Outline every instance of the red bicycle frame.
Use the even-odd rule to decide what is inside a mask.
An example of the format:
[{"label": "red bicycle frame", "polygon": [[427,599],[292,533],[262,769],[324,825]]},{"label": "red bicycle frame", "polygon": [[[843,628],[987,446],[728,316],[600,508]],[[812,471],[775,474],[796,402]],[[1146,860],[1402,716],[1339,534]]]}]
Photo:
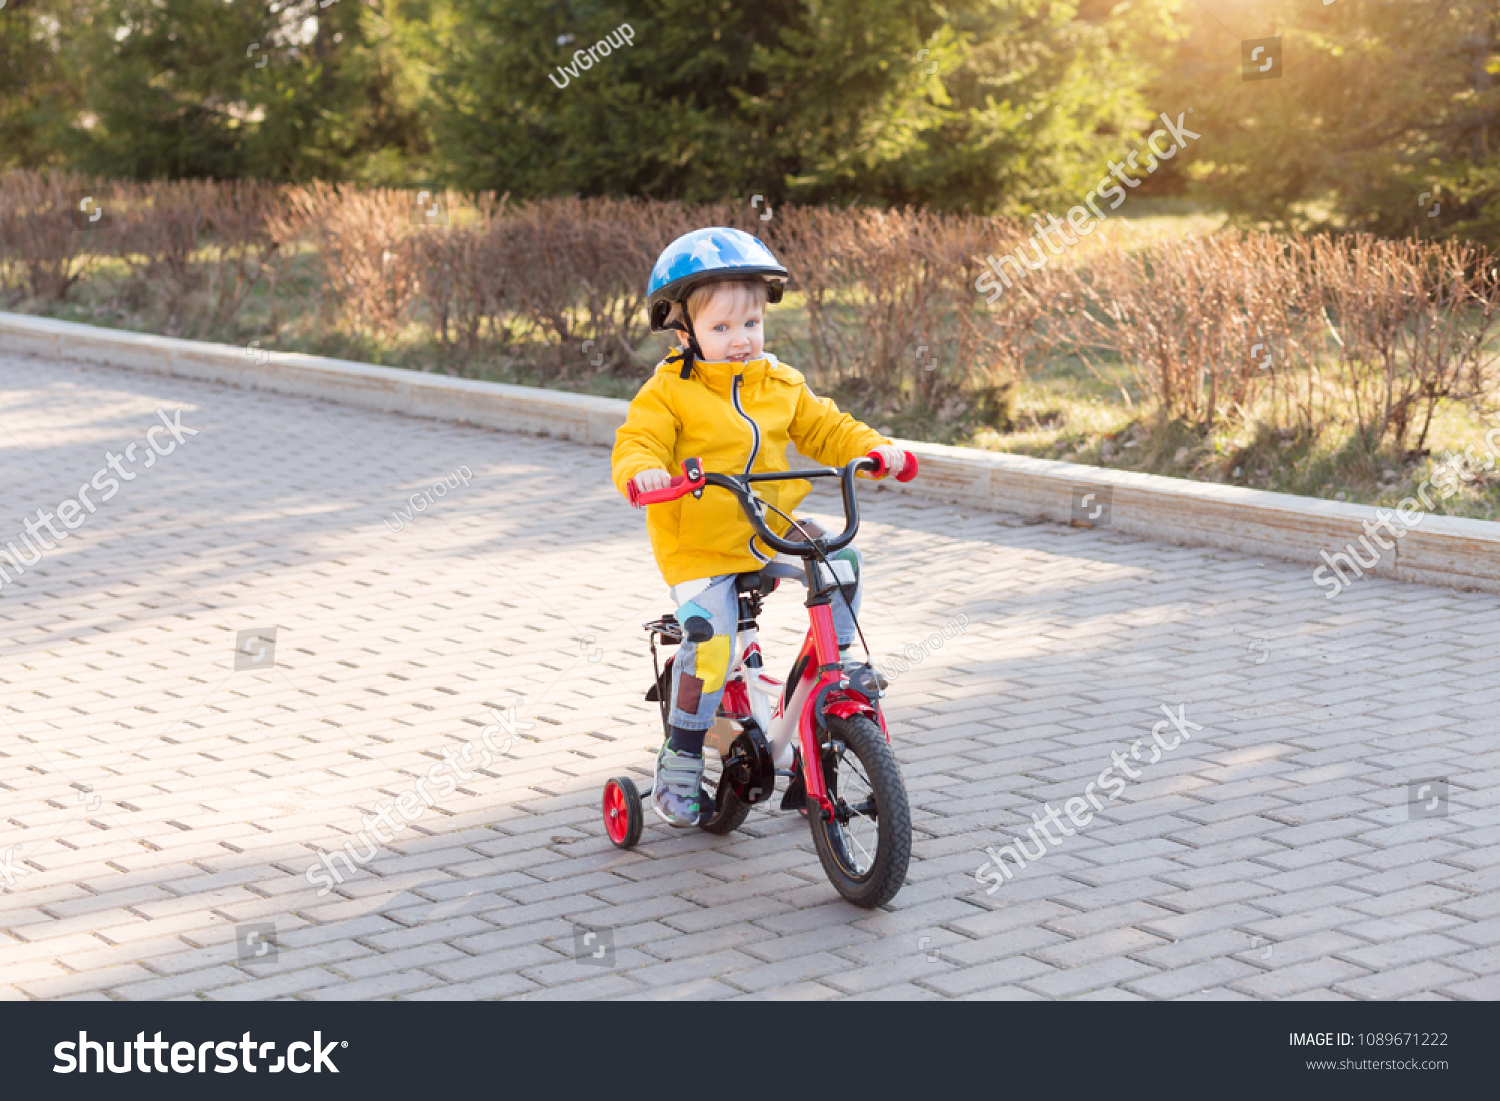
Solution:
[{"label": "red bicycle frame", "polygon": [[[677,499],[690,493],[698,496],[708,484],[734,491],[760,539],[775,550],[805,559],[809,575],[809,628],[793,668],[794,681],[785,687],[782,706],[791,706],[801,681],[812,675],[813,681],[796,719],[803,777],[808,799],[827,820],[835,814],[824,780],[820,736],[823,716],[845,717],[863,713],[877,722],[889,741],[889,734],[881,710],[867,695],[851,685],[840,657],[829,594],[836,578],[828,586],[812,584],[819,572],[813,556],[822,558],[852,542],[859,525],[858,511],[853,489],[853,474],[866,470],[875,478],[883,477],[889,470],[878,452],[851,461],[844,467],[733,476],[704,472],[700,459],[683,460],[682,474],[660,489],[639,493],[633,478],[629,486],[630,502],[637,507]],[[846,529],[838,536],[821,536],[809,542],[793,543],[771,532],[764,518],[765,503],[749,489],[749,483],[761,480],[783,480],[830,476],[841,477],[846,518]],[[898,481],[907,482],[918,474],[917,458],[907,451]],[[771,725],[786,718],[779,706]],[[779,729],[764,732],[773,736],[785,732]]]},{"label": "red bicycle frame", "polygon": [[804,658],[816,662],[817,678],[797,720],[804,782],[808,799],[816,804],[826,815],[831,816],[835,809],[828,797],[823,775],[820,736],[821,725],[819,708],[821,700],[822,714],[843,717],[855,714],[864,714],[875,719],[889,740],[883,716],[877,706],[862,693],[848,686],[840,659],[830,604],[824,603],[808,608],[811,623],[795,668],[808,668],[800,664]]}]

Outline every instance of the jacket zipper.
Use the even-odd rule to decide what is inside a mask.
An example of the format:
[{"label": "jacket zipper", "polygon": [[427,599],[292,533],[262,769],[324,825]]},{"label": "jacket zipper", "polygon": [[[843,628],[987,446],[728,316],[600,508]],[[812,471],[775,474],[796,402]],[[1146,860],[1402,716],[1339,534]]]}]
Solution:
[{"label": "jacket zipper", "polygon": [[732,392],[732,400],[734,407],[741,417],[745,419],[752,429],[753,439],[752,450],[744,471],[745,476],[751,474],[754,462],[758,454],[761,439],[761,435],[758,425],[745,411],[741,404],[740,397],[740,392],[743,374],[735,376]]},{"label": "jacket zipper", "polygon": [[[744,374],[736,374],[732,388],[732,403],[736,411],[752,428],[752,449],[744,470],[745,475],[752,473],[753,465],[758,454],[761,438],[759,426],[745,411],[740,400],[740,392]],[[753,534],[747,544],[752,555],[763,562],[769,561],[770,557],[762,553],[755,547],[755,537]]]}]

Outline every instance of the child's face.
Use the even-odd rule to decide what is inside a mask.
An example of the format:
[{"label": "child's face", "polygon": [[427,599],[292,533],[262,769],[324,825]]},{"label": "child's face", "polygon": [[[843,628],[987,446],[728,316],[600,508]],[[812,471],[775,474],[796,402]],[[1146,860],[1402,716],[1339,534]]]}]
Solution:
[{"label": "child's face", "polygon": [[693,320],[693,328],[706,361],[746,362],[760,357],[764,341],[764,307],[752,296],[726,288],[716,292]]}]

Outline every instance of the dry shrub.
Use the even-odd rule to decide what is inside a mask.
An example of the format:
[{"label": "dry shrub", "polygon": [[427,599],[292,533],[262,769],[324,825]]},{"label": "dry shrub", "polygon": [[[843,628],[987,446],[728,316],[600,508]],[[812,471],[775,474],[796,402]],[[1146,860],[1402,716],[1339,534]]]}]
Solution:
[{"label": "dry shrub", "polygon": [[417,211],[412,192],[388,188],[368,189],[319,182],[288,188],[282,206],[268,221],[271,237],[282,249],[303,238],[312,241],[318,252],[324,280],[324,305],[330,315],[340,314],[353,327],[389,339],[403,326],[419,292],[422,272],[413,219]]},{"label": "dry shrub", "polygon": [[[873,393],[887,397],[900,394],[914,364],[929,361],[926,352],[936,352],[937,336],[924,339],[931,323],[935,298],[941,296],[944,272],[929,259],[934,236],[930,218],[920,213],[814,208],[784,209],[777,234],[785,259],[806,299],[814,370],[824,382],[859,377]],[[962,279],[962,254],[948,265]]]},{"label": "dry shrub", "polygon": [[1232,415],[1245,416],[1272,373],[1265,370],[1279,359],[1283,372],[1295,360],[1301,326],[1294,315],[1296,267],[1286,261],[1282,239],[1268,234],[1227,233],[1213,237],[1188,238],[1129,251],[1116,245],[1105,246],[1086,267],[1072,272],[1071,286],[1060,299],[1060,315],[1075,348],[1098,372],[1109,359],[1128,363],[1140,388],[1154,398],[1160,412],[1171,418],[1192,421],[1206,430]]},{"label": "dry shrub", "polygon": [[[651,220],[661,204],[629,200],[584,200],[573,198],[525,203],[497,226],[499,258],[505,273],[512,306],[524,320],[527,336],[545,346],[539,355],[545,367],[564,372],[600,354],[613,363],[634,363],[634,347],[646,335],[644,313],[646,276],[655,255],[649,257]],[[583,343],[593,340],[585,356]]]},{"label": "dry shrub", "polygon": [[72,174],[19,170],[0,174],[0,277],[13,297],[18,293],[48,302],[60,302],[85,271],[89,251],[95,246],[90,234],[79,230],[72,219],[76,193],[87,186],[85,178]]},{"label": "dry shrub", "polygon": [[1259,233],[1230,232],[1146,246],[1136,252],[1110,247],[1077,272],[1061,312],[1074,345],[1099,369],[1107,359],[1125,362],[1164,416],[1197,424],[1204,431],[1227,421],[1248,422],[1259,415],[1284,430],[1315,434],[1332,422],[1350,420],[1371,449],[1386,439],[1400,449],[1414,428],[1421,448],[1439,400],[1454,399],[1483,410],[1496,391],[1495,353],[1488,348],[1500,316],[1500,283],[1492,259],[1471,244],[1378,240],[1367,235],[1305,238]]},{"label": "dry shrub", "polygon": [[500,346],[519,345],[516,353],[555,377],[570,378],[598,369],[635,371],[644,365],[637,351],[646,336],[645,302],[649,269],[662,248],[676,237],[725,211],[638,200],[541,200],[512,205],[481,195],[453,226],[426,230],[418,247],[422,271],[422,296],[428,319],[443,347],[472,356],[487,339]]},{"label": "dry shrub", "polygon": [[210,255],[205,257],[206,277],[205,294],[211,313],[210,324],[216,328],[232,324],[252,290],[268,273],[267,266],[279,246],[269,231],[269,222],[281,209],[282,189],[273,185],[248,181],[235,181],[218,185],[215,203],[210,207],[209,220],[213,248]]},{"label": "dry shrub", "polygon": [[[426,315],[444,352],[471,357],[478,355],[486,340],[504,348],[513,336],[506,315],[509,305],[504,257],[498,227],[506,211],[506,199],[487,192],[477,196],[465,213],[469,215],[463,223],[431,228],[416,240],[417,259],[422,275],[419,291]],[[454,195],[443,196],[452,219],[454,212]]]},{"label": "dry shrub", "polygon": [[[1076,276],[1066,265],[1048,264],[1008,286],[992,283],[986,293],[984,310],[963,315],[966,324],[975,329],[975,341],[984,359],[994,364],[993,371],[1008,386],[1036,371],[1050,359],[1067,338],[1067,327],[1062,321]],[[1027,229],[1019,220],[997,218],[988,220],[983,261],[976,252],[973,258],[974,293],[978,295],[978,278],[986,273],[995,275],[994,252],[1013,250]]]},{"label": "dry shrub", "polygon": [[1338,389],[1352,409],[1354,423],[1371,447],[1390,434],[1393,447],[1404,449],[1411,428],[1419,428],[1415,448],[1422,449],[1436,405],[1442,399],[1455,399],[1483,409],[1496,388],[1492,370],[1497,354],[1487,349],[1500,310],[1500,285],[1492,258],[1479,248],[1453,240],[1437,244],[1412,240],[1384,240],[1363,235],[1312,240],[1299,253],[1303,281],[1316,301],[1326,336],[1325,349],[1334,362]]},{"label": "dry shrub", "polygon": [[[637,351],[650,327],[645,309],[650,271],[661,251],[676,237],[705,226],[731,224],[731,211],[724,206],[694,206],[655,200],[573,199],[535,201],[517,209],[515,218],[504,227],[514,306],[527,320],[533,334],[549,343],[548,365],[567,372],[574,365],[627,369],[643,366]],[[590,340],[587,356],[580,355]]]},{"label": "dry shrub", "polygon": [[208,206],[217,190],[216,185],[196,180],[162,183],[117,185],[114,190],[115,204],[110,235],[113,248],[129,267],[134,278],[142,282],[151,301],[168,316],[168,333],[173,336],[185,330],[178,320],[203,278],[193,263],[208,225]]},{"label": "dry shrub", "polygon": [[266,226],[278,203],[278,190],[266,184],[193,180],[120,185],[112,190],[112,223],[107,238],[113,250],[125,262],[153,308],[165,315],[168,335],[202,336],[234,327],[241,305],[263,275],[264,263],[277,246]]},{"label": "dry shrub", "polygon": [[325,307],[350,325],[388,337],[412,319],[427,325],[446,353],[466,358],[519,345],[517,355],[559,377],[586,373],[596,366],[639,368],[636,350],[646,334],[644,306],[647,273],[661,247],[687,228],[691,216],[681,205],[637,200],[540,200],[514,205],[487,192],[468,199],[449,192],[437,197],[448,216],[445,224],[425,224],[413,218],[414,198],[410,191],[366,190],[317,184],[289,189],[286,213],[273,220],[274,237],[283,244],[306,238],[318,249],[324,274]]},{"label": "dry shrub", "polygon": [[1388,437],[1422,447],[1438,402],[1451,398],[1484,411],[1496,392],[1494,334],[1500,315],[1500,276],[1490,255],[1458,242],[1380,241],[1367,236],[1305,238],[1237,232],[1055,257],[985,299],[974,278],[996,266],[993,257],[1030,236],[1030,227],[1000,219],[909,211],[782,207],[768,220],[747,204],[691,205],[635,200],[563,199],[511,204],[505,196],[441,194],[446,225],[420,218],[415,192],[317,184],[293,187],[200,181],[112,185],[108,220],[83,233],[73,220],[82,177],[21,171],[0,175],[0,292],[56,304],[84,274],[91,254],[115,253],[128,264],[141,297],[166,316],[169,330],[200,334],[239,326],[247,297],[262,278],[275,290],[283,268],[275,252],[305,240],[318,250],[323,320],[389,340],[416,324],[453,360],[503,352],[508,360],[576,379],[600,371],[634,373],[644,366],[646,277],[660,250],[684,232],[710,225],[733,225],[762,238],[785,261],[809,315],[807,361],[797,361],[818,387],[844,390],[871,414],[919,413],[951,424],[992,415],[1007,387],[1063,349],[1080,355],[1102,375],[1123,363],[1162,414],[1202,428],[1258,417],[1311,434],[1347,417],[1373,446]]},{"label": "dry shrub", "polygon": [[1034,361],[1038,341],[1045,341],[1045,300],[1030,287],[992,309],[972,288],[982,257],[1011,226],[1004,221],[969,215],[941,215],[918,211],[845,210],[789,207],[778,213],[774,238],[793,276],[793,285],[805,293],[809,319],[813,371],[821,384],[838,383],[866,393],[879,406],[894,411],[904,403],[953,416],[977,397],[1009,384]]}]

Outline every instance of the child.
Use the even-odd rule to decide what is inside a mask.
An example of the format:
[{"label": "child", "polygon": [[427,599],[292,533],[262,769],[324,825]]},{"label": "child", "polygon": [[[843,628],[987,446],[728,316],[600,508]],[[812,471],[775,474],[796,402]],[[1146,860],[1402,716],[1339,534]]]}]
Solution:
[{"label": "child", "polygon": [[[612,479],[622,495],[664,488],[688,458],[702,458],[704,471],[733,474],[786,471],[788,441],[820,465],[840,466],[873,450],[881,454],[892,475],[901,473],[904,455],[890,440],[811,393],[802,376],[763,350],[764,306],[779,301],[788,273],[758,239],[732,228],[709,228],[683,235],[662,253],[651,273],[648,304],[653,331],[676,330],[681,350],[663,361],[633,400],[612,452]],[[770,576],[803,576],[800,567],[777,561],[760,544],[733,494],[711,487],[700,496],[650,505],[646,517],[650,541],[686,635],[673,664],[669,738],[658,754],[651,802],[656,813],[673,826],[694,827],[708,808],[700,806],[703,737],[714,721],[733,652],[738,615],[735,575],[758,570]],[[859,553],[848,547],[837,555],[852,565],[856,584],[850,606],[835,600],[832,609],[840,649],[853,645],[858,604]],[[811,487],[806,480],[757,483],[757,495],[791,517]],[[772,512],[768,521],[775,534],[785,536],[789,522]]]}]

